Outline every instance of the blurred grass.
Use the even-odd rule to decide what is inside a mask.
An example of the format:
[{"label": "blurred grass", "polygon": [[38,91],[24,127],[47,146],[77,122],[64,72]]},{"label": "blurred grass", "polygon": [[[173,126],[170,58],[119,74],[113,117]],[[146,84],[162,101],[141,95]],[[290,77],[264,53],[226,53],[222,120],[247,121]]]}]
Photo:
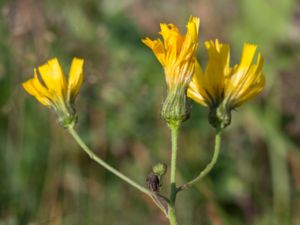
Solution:
[{"label": "blurred grass", "polygon": [[[194,188],[180,195],[178,199],[178,213],[181,224],[206,224],[223,225],[255,224],[259,225],[280,224],[300,224],[300,154],[299,150],[300,124],[299,92],[300,32],[300,4],[291,0],[284,1],[274,0],[267,2],[255,0],[233,1],[176,1],[111,1],[81,0],[67,1],[7,0],[0,3],[2,18],[0,23],[0,225],[25,224],[123,224],[169,224],[150,200],[90,161],[63,129],[57,126],[54,116],[25,93],[20,86],[21,82],[31,77],[32,69],[52,57],[59,57],[67,73],[72,56],[85,57],[85,82],[76,105],[79,116],[78,130],[96,153],[142,184],[152,165],[160,161],[168,163],[170,155],[169,132],[160,118],[159,113],[165,90],[163,72],[152,53],[139,40],[146,36],[157,37],[160,22],[170,22],[178,24],[183,31],[185,23],[190,14],[201,17],[199,57],[203,66],[207,60],[202,41],[216,37],[231,44],[233,63],[238,63],[243,42],[257,43],[264,57],[267,86],[262,95],[233,113],[233,123],[224,133],[221,156],[212,174]],[[179,182],[190,180],[208,161],[212,153],[213,130],[207,123],[207,110],[192,102],[193,108],[191,119],[185,123],[181,131],[179,157]]]}]

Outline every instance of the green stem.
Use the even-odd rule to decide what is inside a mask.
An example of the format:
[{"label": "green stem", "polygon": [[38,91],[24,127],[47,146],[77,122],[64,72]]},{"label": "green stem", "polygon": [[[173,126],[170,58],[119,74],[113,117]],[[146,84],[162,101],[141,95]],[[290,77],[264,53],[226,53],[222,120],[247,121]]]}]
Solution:
[{"label": "green stem", "polygon": [[204,170],[201,171],[197,177],[183,185],[179,187],[177,191],[182,191],[180,190],[186,189],[192,186],[206,176],[213,168],[217,161],[219,155],[221,143],[221,129],[217,127],[215,139],[215,144],[214,151],[212,159],[209,164],[208,163]]},{"label": "green stem", "polygon": [[92,151],[84,142],[78,134],[74,129],[73,127],[69,127],[68,130],[69,132],[73,137],[76,141],[81,147],[89,156],[89,157],[100,165],[114,174],[120,178],[124,181],[131,185],[140,191],[146,194],[152,198],[152,194],[149,190],[138,184],[134,181],[129,178],[125,175],[120,172],[114,168],[112,167],[96,155],[92,152]]},{"label": "green stem", "polygon": [[179,126],[170,126],[171,130],[172,153],[171,156],[171,169],[170,182],[171,186],[170,197],[170,201],[168,207],[168,209],[169,221],[171,225],[176,225],[178,224],[176,219],[175,208],[175,203],[177,191],[176,188],[176,171],[177,151],[177,144],[178,132]]},{"label": "green stem", "polygon": [[177,153],[177,145],[178,131],[178,127],[175,127],[175,126],[171,128],[171,134],[172,146],[171,163],[171,173],[170,177],[171,189],[170,199],[171,203],[174,203],[175,201],[176,185],[176,171]]},{"label": "green stem", "polygon": [[168,217],[169,219],[170,225],[178,225],[175,212],[175,208],[176,207],[172,206],[169,205],[168,213]]},{"label": "green stem", "polygon": [[[137,189],[143,193],[149,196],[160,210],[167,216],[167,214],[166,210],[161,202],[154,195],[154,193],[140,185],[125,175],[108,164],[103,160],[93,153],[93,152],[84,142],[78,134],[74,129],[73,126],[69,126],[67,130],[72,135],[75,140],[88,155],[90,158],[121,179]],[[166,197],[165,197],[161,195],[159,196],[167,202],[168,202]]]}]

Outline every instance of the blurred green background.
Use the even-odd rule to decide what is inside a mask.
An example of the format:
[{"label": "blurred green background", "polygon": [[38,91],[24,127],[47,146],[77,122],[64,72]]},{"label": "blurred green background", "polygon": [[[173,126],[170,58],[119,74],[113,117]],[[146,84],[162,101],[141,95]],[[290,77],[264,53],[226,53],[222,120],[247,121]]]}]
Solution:
[{"label": "blurred green background", "polygon": [[[59,57],[66,74],[73,56],[85,58],[85,81],[76,103],[79,119],[77,130],[97,154],[126,174],[143,185],[152,165],[158,162],[170,163],[170,133],[158,114],[166,92],[163,70],[150,50],[141,43],[140,39],[147,36],[154,38],[158,37],[159,22],[174,23],[185,33],[185,25],[190,15],[199,16],[201,20],[199,58],[203,67],[208,59],[203,44],[205,40],[218,38],[231,45],[232,64],[238,63],[243,42],[257,43],[265,59],[266,88],[261,95],[233,112],[233,122],[224,132],[220,158],[212,173],[196,186],[178,196],[177,211],[180,225],[271,225],[300,224],[300,40],[300,4],[294,0],[245,0],[241,1],[219,0],[160,1],[156,0],[75,0],[71,1],[63,0],[1,0],[0,5],[1,12],[0,30],[0,225],[95,225],[155,225],[169,223],[148,198],[101,168],[84,154],[67,132],[57,125],[55,116],[21,88],[21,83],[33,75],[33,69],[53,57]],[[214,131],[207,122],[207,109],[193,103],[192,116],[182,127],[179,141],[178,174],[179,183],[190,180],[206,165],[212,155]],[[161,192],[169,191],[166,184]]]}]

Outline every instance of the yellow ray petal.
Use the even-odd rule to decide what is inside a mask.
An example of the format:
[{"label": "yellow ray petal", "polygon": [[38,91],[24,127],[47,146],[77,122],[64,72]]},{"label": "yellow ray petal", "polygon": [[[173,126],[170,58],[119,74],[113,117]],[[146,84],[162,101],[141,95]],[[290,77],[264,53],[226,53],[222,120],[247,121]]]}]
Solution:
[{"label": "yellow ray petal", "polygon": [[187,32],[188,36],[192,37],[192,39],[198,39],[198,34],[200,23],[200,18],[191,16],[189,19],[187,26],[187,30],[188,30]]},{"label": "yellow ray petal", "polygon": [[171,66],[175,64],[182,47],[182,45],[184,41],[184,36],[180,34],[179,30],[178,29],[175,25],[171,24],[161,24],[161,30],[160,34],[161,34],[164,40],[164,44],[166,55],[165,53],[165,57],[166,61],[165,62],[166,66]]},{"label": "yellow ray petal", "polygon": [[83,67],[84,61],[83,59],[75,58],[74,58],[72,62],[72,63],[69,74],[68,87],[67,100],[72,102],[73,103],[78,93],[83,81]]},{"label": "yellow ray petal", "polygon": [[262,73],[257,83],[253,84],[253,87],[252,87],[235,101],[233,106],[236,107],[240,106],[240,105],[249,100],[253,98],[259,94],[263,89],[265,85],[265,78]]},{"label": "yellow ray petal", "polygon": [[262,58],[260,53],[259,52],[256,65],[252,65],[245,76],[245,77],[249,79],[244,79],[242,84],[242,87],[239,87],[239,92],[237,93],[239,94],[234,97],[235,99],[236,105],[240,105],[244,102],[254,97],[260,93],[263,89],[265,84],[265,78],[262,72],[263,62],[263,58]]},{"label": "yellow ray petal", "polygon": [[245,42],[243,49],[243,50],[241,58],[240,63],[237,68],[237,71],[233,73],[231,79],[235,87],[237,85],[247,72],[249,70],[250,66],[252,63],[257,47],[258,46],[246,43]]},{"label": "yellow ray petal", "polygon": [[263,58],[262,58],[260,53],[259,52],[257,60],[257,64],[255,64],[249,65],[247,69],[240,69],[240,66],[237,67],[237,71],[236,69],[231,77],[231,85],[228,86],[227,91],[228,98],[235,102],[242,96],[247,95],[247,92],[253,87],[262,74]]},{"label": "yellow ray petal", "polygon": [[256,45],[248,44],[250,43],[245,43],[243,49],[242,55],[241,57],[240,66],[238,66],[242,69],[243,68],[248,68],[251,64],[253,60],[254,54],[255,56],[255,52],[257,48],[257,46]]},{"label": "yellow ray petal", "polygon": [[34,69],[34,78],[30,79],[22,84],[23,88],[31,95],[33,96],[44,105],[49,107],[50,106],[52,105],[51,97],[48,91],[40,82],[37,77],[36,69]]},{"label": "yellow ray petal", "polygon": [[229,74],[227,74],[230,70],[229,61],[230,55],[229,46],[226,44],[220,44],[218,40],[216,40],[215,43],[213,41],[209,41],[205,42],[206,49],[207,49],[209,57],[207,66],[205,72],[204,80],[203,81],[205,84],[206,89],[209,93],[210,96],[216,101],[220,101],[220,99],[223,95],[225,90],[224,84],[225,86],[225,77]]},{"label": "yellow ray petal", "polygon": [[59,98],[63,99],[66,93],[66,82],[65,77],[62,71],[59,63],[57,59],[55,58],[50,60],[49,59],[48,63],[43,65],[39,67],[39,71],[43,80],[45,84],[49,90],[54,92]]},{"label": "yellow ray petal", "polygon": [[201,67],[197,61],[196,60],[194,74],[190,83],[189,84],[189,85],[187,93],[188,97],[192,99],[198,103],[206,107],[208,106],[208,100],[207,102],[208,97],[205,90],[202,82],[203,78],[204,75]]},{"label": "yellow ray petal", "polygon": [[162,65],[163,66],[165,66],[165,50],[161,40],[159,39],[152,41],[151,39],[147,38],[143,39],[142,38],[142,42],[150,48],[151,48],[157,58]]},{"label": "yellow ray petal", "polygon": [[160,24],[161,31],[158,33],[163,36],[164,41],[164,45],[166,50],[168,51],[169,49],[174,47],[174,44],[176,41],[177,45],[177,50],[179,50],[180,49],[184,39],[184,36],[181,35],[178,29],[175,25],[171,24]]},{"label": "yellow ray petal", "polygon": [[195,53],[195,49],[197,48],[198,42],[198,32],[200,24],[200,19],[195,17],[190,17],[189,21],[186,27],[187,27],[187,33],[185,36],[184,41],[181,48],[180,55],[178,61],[183,62],[190,59]]}]

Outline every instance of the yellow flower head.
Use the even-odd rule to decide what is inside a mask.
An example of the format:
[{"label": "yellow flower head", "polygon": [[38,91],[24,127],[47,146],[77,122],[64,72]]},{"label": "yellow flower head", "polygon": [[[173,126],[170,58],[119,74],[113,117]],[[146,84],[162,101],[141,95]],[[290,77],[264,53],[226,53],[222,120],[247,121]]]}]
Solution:
[{"label": "yellow flower head", "polygon": [[172,24],[160,24],[161,30],[159,33],[163,38],[163,43],[161,39],[153,40],[146,38],[141,41],[152,49],[157,58],[164,68],[166,79],[169,91],[173,87],[179,85],[189,82],[192,76],[194,69],[194,65],[196,60],[195,55],[197,49],[198,43],[198,32],[200,23],[200,19],[196,17],[190,17],[190,18],[187,24],[187,32],[185,36],[181,34],[176,26]]},{"label": "yellow flower head", "polygon": [[185,36],[181,34],[176,26],[172,24],[160,24],[161,30],[159,34],[163,37],[163,41],[159,39],[153,40],[146,38],[141,41],[150,48],[151,48],[164,69],[166,81],[168,89],[168,95],[162,110],[162,116],[167,120],[178,120],[183,121],[187,119],[186,94],[187,87],[193,75],[196,61],[196,57],[195,57],[198,44],[198,32],[200,23],[200,19],[196,17],[190,17],[190,18],[187,24],[187,32]]},{"label": "yellow flower head", "polygon": [[232,68],[230,66],[230,52],[228,44],[221,44],[217,39],[215,42],[211,41],[207,41],[205,44],[209,56],[207,66],[204,72],[198,63],[196,64],[195,73],[189,85],[188,92],[188,96],[200,104],[210,108],[210,121],[214,127],[219,126],[222,128],[230,124],[231,117],[230,114],[231,110],[239,106],[243,103],[259,94],[264,87],[265,81],[262,71],[263,63],[263,59],[260,53],[258,53],[256,64],[252,62],[256,51],[257,46],[255,45],[245,43],[241,57],[240,64],[236,65]]},{"label": "yellow flower head", "polygon": [[58,116],[59,121],[62,125],[66,127],[70,125],[74,125],[76,122],[76,115],[74,107],[73,107],[75,99],[78,93],[83,81],[83,65],[84,61],[83,59],[75,58],[73,59],[71,67],[69,74],[69,79],[67,81],[59,63],[57,59],[55,58],[50,60],[45,64],[39,67],[34,69],[34,77],[28,80],[22,84],[24,89],[31,95],[35,97],[39,102],[48,107],[54,109]]}]

